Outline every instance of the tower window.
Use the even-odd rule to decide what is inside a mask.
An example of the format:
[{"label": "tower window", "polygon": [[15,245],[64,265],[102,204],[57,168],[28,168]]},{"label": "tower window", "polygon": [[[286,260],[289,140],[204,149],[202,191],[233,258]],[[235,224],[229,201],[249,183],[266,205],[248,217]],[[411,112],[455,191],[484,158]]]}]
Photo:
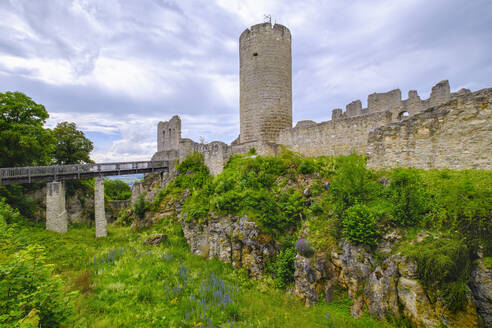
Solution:
[{"label": "tower window", "polygon": [[257,54],[259,53],[254,52],[256,53],[253,53],[253,55],[254,57],[259,55]]}]

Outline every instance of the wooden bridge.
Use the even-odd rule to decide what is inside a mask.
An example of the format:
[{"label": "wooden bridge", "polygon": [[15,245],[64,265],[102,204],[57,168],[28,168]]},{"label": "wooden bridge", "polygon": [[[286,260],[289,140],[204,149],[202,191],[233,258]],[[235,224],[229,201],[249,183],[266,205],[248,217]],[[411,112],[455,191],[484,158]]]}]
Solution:
[{"label": "wooden bridge", "polygon": [[68,226],[68,219],[66,207],[64,180],[70,180],[90,178],[95,177],[94,190],[95,219],[96,233],[96,237],[103,237],[107,235],[106,224],[104,194],[104,176],[125,175],[132,174],[158,172],[169,172],[170,168],[170,161],[142,161],[138,162],[106,163],[48,166],[26,167],[0,168],[0,185],[33,183],[36,182],[48,182],[46,188],[46,229],[62,233],[67,232]]},{"label": "wooden bridge", "polygon": [[22,167],[0,168],[0,185],[17,184],[21,184],[37,182],[47,182],[69,180],[108,176],[121,175],[156,172],[165,172],[169,171],[169,161],[139,161],[137,162],[103,163],[93,164],[81,164],[67,165]]}]

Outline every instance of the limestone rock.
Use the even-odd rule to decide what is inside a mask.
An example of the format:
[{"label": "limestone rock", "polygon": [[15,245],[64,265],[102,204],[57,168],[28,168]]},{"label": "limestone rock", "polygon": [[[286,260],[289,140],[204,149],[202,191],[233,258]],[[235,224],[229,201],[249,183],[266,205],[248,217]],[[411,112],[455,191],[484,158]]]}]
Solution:
[{"label": "limestone rock", "polygon": [[146,244],[153,245],[157,245],[164,241],[168,239],[168,236],[164,234],[154,233],[146,239],[144,243]]},{"label": "limestone rock", "polygon": [[473,295],[473,299],[477,309],[478,314],[482,322],[482,327],[492,327],[492,269],[487,269],[482,259],[479,259],[478,264],[474,269],[471,274],[470,287]]},{"label": "limestone rock", "polygon": [[306,305],[311,305],[317,303],[320,297],[321,291],[325,292],[327,302],[331,302],[333,289],[336,285],[336,272],[335,268],[327,259],[325,254],[318,254],[313,258],[309,258],[305,257],[300,254],[297,254],[295,260],[294,282],[295,281],[294,293],[299,299],[304,301]]},{"label": "limestone rock", "polygon": [[186,221],[185,216],[183,214],[180,220],[184,235],[190,247],[192,253],[208,258],[217,258],[226,263],[231,263],[236,268],[247,268],[252,277],[259,278],[263,273],[268,259],[279,252],[279,247],[273,239],[268,235],[262,233],[254,222],[248,220],[247,216],[240,217],[232,216],[221,216],[213,215],[202,222],[192,221]]},{"label": "limestone rock", "polygon": [[364,294],[367,300],[366,302],[369,310],[370,315],[382,320],[389,315],[393,315],[399,318],[400,314],[398,303],[398,298],[397,287],[399,275],[397,263],[394,256],[385,260],[384,260],[380,267],[379,264],[374,271],[369,276],[367,284],[364,290]]},{"label": "limestone rock", "polygon": [[427,327],[431,328],[440,326],[441,322],[435,313],[433,308],[421,284],[416,280],[404,277],[400,277],[398,284],[398,294],[399,300],[403,306],[404,315],[419,327]]}]

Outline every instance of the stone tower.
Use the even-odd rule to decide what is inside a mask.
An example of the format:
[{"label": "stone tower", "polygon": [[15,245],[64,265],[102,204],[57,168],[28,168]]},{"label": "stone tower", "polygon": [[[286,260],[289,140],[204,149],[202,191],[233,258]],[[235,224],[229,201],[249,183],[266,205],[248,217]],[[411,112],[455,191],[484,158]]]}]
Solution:
[{"label": "stone tower", "polygon": [[292,127],[292,72],[291,39],[290,31],[284,26],[278,24],[265,23],[255,25],[243,32],[239,38],[240,61],[240,143],[255,141],[275,141],[281,129]]}]

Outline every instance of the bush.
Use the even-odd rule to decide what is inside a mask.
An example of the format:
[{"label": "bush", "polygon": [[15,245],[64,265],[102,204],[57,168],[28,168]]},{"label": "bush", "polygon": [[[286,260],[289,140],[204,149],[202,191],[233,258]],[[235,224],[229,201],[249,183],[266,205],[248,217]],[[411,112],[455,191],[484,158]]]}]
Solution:
[{"label": "bush", "polygon": [[201,188],[206,184],[210,183],[211,179],[208,168],[204,163],[203,155],[197,152],[194,152],[184,160],[178,164],[176,168],[178,175],[174,181],[174,186],[183,189],[188,189],[192,190]]},{"label": "bush", "polygon": [[426,199],[426,194],[421,182],[418,174],[415,169],[397,169],[392,172],[389,189],[389,198],[392,204],[392,210],[393,220],[404,226],[411,226],[417,224],[427,210]]},{"label": "bush", "polygon": [[0,198],[0,327],[18,327],[19,320],[23,319],[32,311],[39,311],[40,327],[55,327],[60,325],[70,314],[69,298],[63,293],[63,283],[60,277],[54,274],[53,266],[47,263],[44,248],[34,243],[29,245],[24,249],[19,249],[21,245],[13,231],[7,224],[7,217],[9,221],[19,219],[19,213],[11,208]]},{"label": "bush", "polygon": [[417,262],[417,276],[426,288],[436,291],[445,299],[449,308],[454,311],[463,309],[467,301],[466,295],[467,291],[466,284],[468,280],[471,269],[471,264],[470,251],[464,242],[456,239],[443,237],[436,239],[430,237],[420,243],[416,244],[414,248],[409,251],[409,257]]},{"label": "bush", "polygon": [[130,199],[131,195],[131,190],[130,186],[126,183],[120,180],[105,180],[104,183],[104,192],[107,199],[112,200],[126,200]]},{"label": "bush", "polygon": [[56,327],[61,323],[70,315],[71,309],[68,302],[68,298],[63,294],[63,282],[58,276],[54,274],[52,265],[46,263],[46,259],[43,248],[37,244],[27,245],[26,250],[21,250],[15,253],[6,260],[0,263],[0,314],[0,323],[4,324],[8,327],[16,327],[16,323],[27,315],[31,310],[35,309],[39,310],[40,324],[43,327]]},{"label": "bush", "polygon": [[145,199],[145,195],[143,194],[141,194],[137,199],[135,202],[134,207],[134,212],[137,218],[139,219],[143,219],[145,215],[145,213],[147,209],[147,205]]},{"label": "bush", "polygon": [[337,210],[337,214],[340,215],[349,207],[357,203],[366,203],[378,196],[381,188],[376,182],[373,173],[366,169],[366,161],[364,157],[354,154],[347,156],[342,156],[337,158],[337,167],[336,172],[331,182],[330,188]]},{"label": "bush", "polygon": [[343,216],[342,222],[343,230],[343,235],[353,243],[374,246],[377,244],[379,237],[379,232],[376,225],[376,219],[373,211],[365,205],[361,204],[355,204],[346,210]]},{"label": "bush", "polygon": [[429,209],[424,221],[427,225],[437,229],[445,228],[458,232],[465,243],[472,253],[476,254],[481,247],[485,255],[492,255],[492,171],[478,170],[453,171],[449,170],[431,170],[420,172],[428,195],[431,200],[428,205]]},{"label": "bush", "polygon": [[284,288],[290,283],[294,281],[295,261],[296,253],[296,249],[291,246],[290,247],[286,247],[280,250],[279,254],[276,257],[272,264],[272,272],[275,278],[275,284],[277,288]]}]

